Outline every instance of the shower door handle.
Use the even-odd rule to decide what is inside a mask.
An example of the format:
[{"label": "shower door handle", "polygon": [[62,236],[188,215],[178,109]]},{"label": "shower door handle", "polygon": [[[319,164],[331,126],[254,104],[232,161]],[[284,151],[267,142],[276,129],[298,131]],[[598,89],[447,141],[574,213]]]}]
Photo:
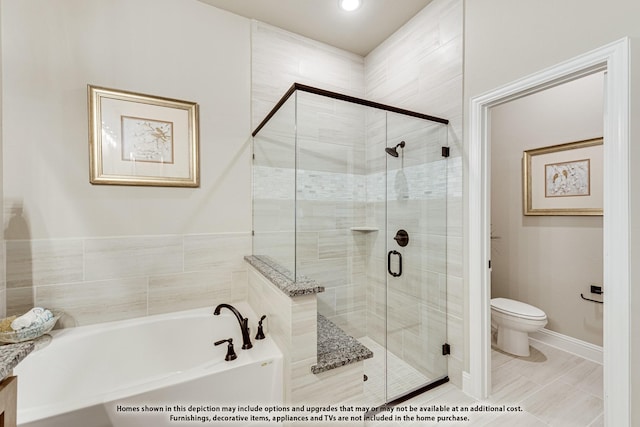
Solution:
[{"label": "shower door handle", "polygon": [[[394,277],[398,277],[401,276],[402,272],[402,256],[400,252],[393,250],[388,252],[388,273]],[[391,259],[392,255],[397,255],[399,260],[399,268],[398,272],[393,272],[391,269]]]}]

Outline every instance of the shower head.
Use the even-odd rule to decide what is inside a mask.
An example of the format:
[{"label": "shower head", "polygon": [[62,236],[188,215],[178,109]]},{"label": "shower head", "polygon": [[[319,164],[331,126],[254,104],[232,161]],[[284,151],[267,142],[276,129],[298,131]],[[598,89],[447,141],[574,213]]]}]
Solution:
[{"label": "shower head", "polygon": [[399,155],[398,151],[397,150],[398,147],[403,148],[405,147],[405,141],[402,141],[394,147],[393,148],[389,147],[386,147],[385,149],[386,153],[394,157],[398,157]]},{"label": "shower head", "polygon": [[399,155],[396,149],[397,148],[392,148],[388,147],[384,149],[387,153],[388,154],[394,157],[398,157]]}]

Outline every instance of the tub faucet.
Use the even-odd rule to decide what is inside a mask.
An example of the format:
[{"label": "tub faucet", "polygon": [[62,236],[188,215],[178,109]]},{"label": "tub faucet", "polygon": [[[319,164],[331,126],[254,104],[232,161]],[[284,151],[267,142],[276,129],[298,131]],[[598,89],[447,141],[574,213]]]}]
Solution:
[{"label": "tub faucet", "polygon": [[243,342],[242,349],[248,349],[252,348],[252,345],[249,334],[248,318],[244,318],[241,314],[236,308],[231,305],[222,303],[218,305],[215,309],[213,315],[219,315],[222,308],[226,308],[233,312],[237,319],[239,323],[242,332]]}]

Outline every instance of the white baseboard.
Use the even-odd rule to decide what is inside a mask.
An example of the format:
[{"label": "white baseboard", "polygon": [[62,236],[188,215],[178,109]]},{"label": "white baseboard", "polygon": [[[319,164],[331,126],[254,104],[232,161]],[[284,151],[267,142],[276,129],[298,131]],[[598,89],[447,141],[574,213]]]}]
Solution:
[{"label": "white baseboard", "polygon": [[549,345],[570,353],[592,361],[601,364],[603,363],[603,348],[599,346],[574,338],[573,338],[544,328],[536,332],[528,334],[530,341],[536,341],[544,344]]},{"label": "white baseboard", "polygon": [[470,395],[473,395],[473,390],[472,388],[473,384],[471,376],[467,371],[463,371],[462,374],[462,391]]}]

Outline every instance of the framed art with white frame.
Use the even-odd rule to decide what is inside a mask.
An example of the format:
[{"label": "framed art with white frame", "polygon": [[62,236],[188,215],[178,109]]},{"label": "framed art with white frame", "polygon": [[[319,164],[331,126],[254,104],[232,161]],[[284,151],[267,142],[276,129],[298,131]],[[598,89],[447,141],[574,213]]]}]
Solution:
[{"label": "framed art with white frame", "polygon": [[185,187],[199,187],[199,178],[198,103],[88,85],[90,157],[90,183],[95,184]]},{"label": "framed art with white frame", "polygon": [[597,138],[540,148],[525,151],[523,157],[523,199],[524,215],[603,215],[603,138]]}]

